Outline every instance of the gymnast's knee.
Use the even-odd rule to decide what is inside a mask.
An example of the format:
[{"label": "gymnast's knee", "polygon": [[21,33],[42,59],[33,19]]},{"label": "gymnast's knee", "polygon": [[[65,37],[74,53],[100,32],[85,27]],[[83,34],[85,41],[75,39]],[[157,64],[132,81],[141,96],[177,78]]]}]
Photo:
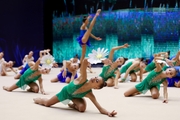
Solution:
[{"label": "gymnast's knee", "polygon": [[86,108],[87,107],[83,104],[79,104],[81,105],[78,105],[78,111],[81,112],[85,112]]}]

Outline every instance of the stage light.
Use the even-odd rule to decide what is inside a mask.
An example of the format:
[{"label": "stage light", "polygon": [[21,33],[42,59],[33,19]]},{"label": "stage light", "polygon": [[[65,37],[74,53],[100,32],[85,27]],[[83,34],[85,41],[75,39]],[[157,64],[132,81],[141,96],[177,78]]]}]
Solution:
[{"label": "stage light", "polygon": [[129,7],[132,8],[132,0],[130,0]]},{"label": "stage light", "polygon": [[175,8],[178,8],[178,2],[176,0]]}]

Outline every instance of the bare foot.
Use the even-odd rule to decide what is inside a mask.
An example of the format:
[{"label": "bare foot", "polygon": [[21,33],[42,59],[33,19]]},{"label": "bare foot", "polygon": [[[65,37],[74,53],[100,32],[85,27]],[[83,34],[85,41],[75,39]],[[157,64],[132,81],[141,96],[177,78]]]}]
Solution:
[{"label": "bare foot", "polygon": [[75,109],[75,104],[68,104],[69,107]]},{"label": "bare foot", "polygon": [[26,90],[28,91],[26,92],[35,92],[30,88]]},{"label": "bare foot", "polygon": [[8,91],[8,87],[4,86],[3,85],[3,89],[9,92],[11,92],[9,89]]},{"label": "bare foot", "polygon": [[101,11],[101,9],[98,9],[96,13],[97,17],[100,13]]},{"label": "bare foot", "polygon": [[37,104],[39,104],[41,100],[41,98],[34,98],[33,101]]},{"label": "bare foot", "polygon": [[139,92],[137,92],[133,94],[133,96],[142,94]]},{"label": "bare foot", "polygon": [[119,86],[114,86],[114,89],[119,89]]}]

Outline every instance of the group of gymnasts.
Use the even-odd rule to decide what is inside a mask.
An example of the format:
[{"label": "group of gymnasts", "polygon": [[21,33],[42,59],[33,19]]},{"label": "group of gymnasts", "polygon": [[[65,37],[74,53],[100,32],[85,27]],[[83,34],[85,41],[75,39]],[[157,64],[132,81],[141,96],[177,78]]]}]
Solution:
[{"label": "group of gymnasts", "polygon": [[[83,22],[80,28],[80,35],[77,39],[82,48],[82,52],[80,60],[76,56],[70,60],[64,60],[63,65],[59,73],[56,77],[51,79],[51,82],[64,82],[68,83],[61,91],[49,99],[41,98],[35,98],[33,99],[36,104],[39,104],[44,106],[49,107],[59,102],[66,104],[70,107],[78,111],[83,112],[86,110],[86,102],[84,97],[88,97],[97,108],[101,114],[107,115],[111,117],[115,116],[118,113],[115,111],[109,111],[103,108],[98,102],[95,96],[92,91],[92,89],[100,89],[107,86],[112,88],[119,89],[118,84],[126,82],[136,82],[139,75],[139,83],[132,88],[128,90],[124,93],[124,96],[127,97],[141,94],[145,94],[148,90],[150,90],[152,98],[155,99],[159,98],[160,85],[163,84],[164,90],[163,98],[163,103],[168,103],[168,96],[167,87],[170,86],[180,87],[179,77],[180,75],[180,68],[177,66],[180,66],[180,52],[177,52],[177,55],[170,59],[169,56],[170,52],[162,52],[154,54],[153,59],[149,62],[145,59],[141,58],[129,59],[123,57],[119,57],[113,62],[115,50],[126,49],[131,46],[127,43],[123,44],[125,45],[117,46],[112,48],[109,53],[108,58],[102,60],[103,66],[101,71],[98,76],[88,79],[87,72],[88,68],[92,74],[91,65],[85,57],[86,47],[90,45],[89,36],[97,40],[103,40],[99,37],[94,36],[91,32],[95,23],[96,19],[99,15],[102,10],[98,9],[91,22],[88,28],[90,16],[83,18]],[[18,74],[17,71],[13,70],[13,63],[12,65],[3,59],[3,52],[0,53],[1,75],[3,76],[7,75],[5,68],[9,68],[17,73],[14,78],[19,80],[14,84],[10,86],[3,86],[3,89],[10,92],[18,88],[24,89],[25,91],[27,85],[30,88],[26,91],[37,93],[40,91],[42,94],[46,94],[43,88],[43,83],[42,74],[49,74],[51,70],[41,66],[41,60],[44,55],[50,54],[49,49],[40,51],[40,56],[38,60],[34,63],[33,53],[32,51],[24,57],[23,61],[23,65],[18,68],[22,71]],[[147,76],[143,78],[143,74],[147,73]],[[52,66],[57,67],[56,63]],[[36,82],[37,81],[39,82],[39,87]],[[80,74],[77,73],[79,69]]]}]

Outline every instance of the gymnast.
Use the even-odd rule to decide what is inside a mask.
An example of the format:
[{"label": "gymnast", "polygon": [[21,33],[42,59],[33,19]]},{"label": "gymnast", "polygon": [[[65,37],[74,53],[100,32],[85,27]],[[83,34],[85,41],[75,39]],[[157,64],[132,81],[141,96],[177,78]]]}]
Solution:
[{"label": "gymnast", "polygon": [[[64,87],[63,87],[61,91],[49,99],[43,98],[35,98],[33,99],[36,104],[39,104],[44,106],[49,107],[60,102],[64,104],[68,104],[69,106],[70,107],[80,112],[84,112],[86,109],[86,102],[84,98],[85,97],[89,98],[92,102],[97,108],[101,114],[103,114],[107,115],[111,117],[115,116],[118,113],[114,111],[110,112],[103,108],[97,101],[95,96],[92,91],[92,89],[100,89],[107,85],[106,84],[105,81],[98,77],[91,78],[90,80],[87,80],[87,73],[86,71],[88,63],[87,59],[84,59],[81,66],[81,75],[75,80],[74,80]],[[68,103],[71,101],[72,101],[72,103]]]}]

